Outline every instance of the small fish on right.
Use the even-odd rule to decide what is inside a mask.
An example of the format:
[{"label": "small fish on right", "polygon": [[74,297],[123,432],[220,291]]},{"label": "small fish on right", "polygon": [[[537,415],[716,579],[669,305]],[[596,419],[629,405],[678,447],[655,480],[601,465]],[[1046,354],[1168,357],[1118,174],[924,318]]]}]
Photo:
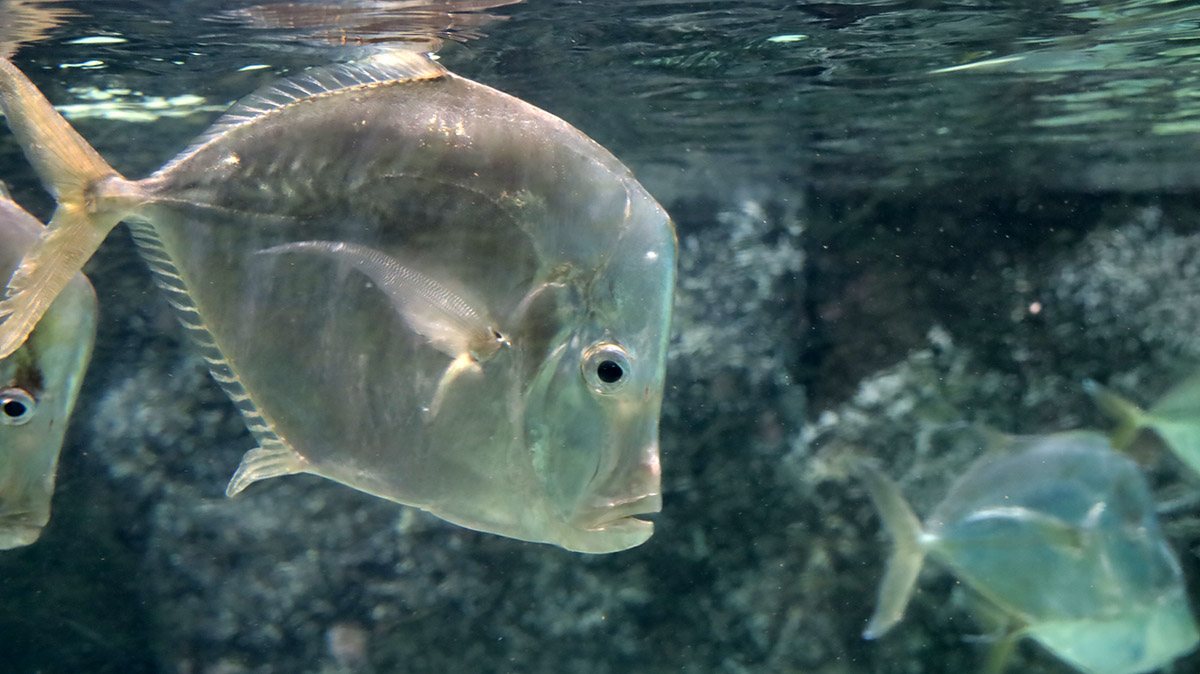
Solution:
[{"label": "small fish on right", "polygon": [[1180,565],[1160,530],[1147,481],[1133,461],[1113,449],[1107,436],[1093,431],[1076,431],[1034,436],[1004,436],[954,483],[946,496],[922,525],[904,498],[898,485],[871,464],[862,464],[863,481],[895,544],[873,613],[863,638],[880,638],[901,619],[926,556],[933,557],[1016,627],[998,642],[987,671],[1001,672],[1009,649],[1019,639],[1027,636],[1079,671],[1088,674],[1135,674],[1157,670],[1194,649],[1200,636],[1188,603]]},{"label": "small fish on right", "polygon": [[1148,409],[1142,408],[1108,388],[1092,380],[1084,381],[1084,389],[1096,402],[1099,407],[1117,421],[1118,425],[1112,432],[1113,446],[1120,451],[1126,449],[1143,429],[1152,430],[1178,458],[1195,472],[1200,474],[1200,373],[1189,377],[1173,387]]}]

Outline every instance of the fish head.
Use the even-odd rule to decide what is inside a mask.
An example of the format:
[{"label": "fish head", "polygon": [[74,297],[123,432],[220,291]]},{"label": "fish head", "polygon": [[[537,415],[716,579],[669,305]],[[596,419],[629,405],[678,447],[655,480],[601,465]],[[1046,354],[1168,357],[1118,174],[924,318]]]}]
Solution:
[{"label": "fish head", "polygon": [[23,377],[22,367],[13,367],[8,361],[13,359],[26,360],[28,349],[22,348],[10,355],[4,362],[6,385],[0,392],[0,550],[31,544],[37,539],[43,526],[48,522],[50,505],[54,484],[54,468],[62,433],[55,433],[48,409],[43,412],[42,403],[47,402],[39,382]]},{"label": "fish head", "polygon": [[[582,552],[612,552],[639,545],[653,534],[653,524],[635,517],[661,509],[661,495],[658,429],[664,383],[665,357],[674,284],[676,243],[673,229],[665,212],[647,194],[641,213],[588,272],[560,284],[549,284],[531,296],[522,335],[530,339],[513,345],[532,356],[522,427],[534,471],[555,527],[557,545]],[[555,335],[543,337],[539,346],[534,326],[560,325]]]},{"label": "fish head", "polygon": [[[0,362],[0,549],[19,547],[34,542],[49,519],[57,462],[69,416],[90,357],[95,331],[96,301],[91,285],[82,275],[77,275],[55,300],[22,346]],[[0,205],[0,245],[5,247],[6,257],[0,261],[8,269],[14,269],[17,263],[16,254],[35,239],[42,226],[22,211],[18,213],[10,201]]]}]

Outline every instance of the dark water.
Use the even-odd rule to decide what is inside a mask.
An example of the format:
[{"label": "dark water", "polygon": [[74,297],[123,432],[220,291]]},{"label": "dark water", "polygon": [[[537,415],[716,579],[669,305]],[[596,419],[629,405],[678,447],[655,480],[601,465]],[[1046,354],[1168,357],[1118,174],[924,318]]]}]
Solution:
[{"label": "dark water", "polygon": [[[87,268],[101,299],[100,341],[63,453],[52,524],[33,547],[0,553],[0,672],[247,672],[684,672],[943,673],[977,671],[987,651],[948,574],[930,567],[902,624],[878,642],[860,640],[889,548],[865,492],[848,474],[846,456],[872,456],[899,481],[918,513],[927,513],[981,448],[951,440],[962,421],[1025,434],[1110,425],[1079,386],[1092,377],[1145,404],[1200,367],[1200,233],[1197,229],[1200,10],[1185,2],[972,2],[532,1],[454,19],[422,17],[446,39],[440,58],[453,71],[523,98],[571,122],[626,162],[675,217],[680,241],[680,275],[662,431],[664,507],[648,544],[613,556],[586,556],[468,531],[313,477],[272,480],[228,501],[221,490],[252,438],[195,357],[120,227]],[[70,13],[13,59],[123,174],[141,177],[168,160],[233,101],[282,74],[344,58],[393,30],[395,4],[345,18],[295,9],[248,10],[249,2],[55,2]],[[1200,583],[1198,478],[1147,433],[1133,446],[1162,504],[1162,524],[1192,587]],[[0,177],[40,216],[51,206],[11,138],[0,134]],[[1009,672],[1073,671],[1026,642]],[[1178,673],[1200,669],[1196,656],[1175,663]]]}]

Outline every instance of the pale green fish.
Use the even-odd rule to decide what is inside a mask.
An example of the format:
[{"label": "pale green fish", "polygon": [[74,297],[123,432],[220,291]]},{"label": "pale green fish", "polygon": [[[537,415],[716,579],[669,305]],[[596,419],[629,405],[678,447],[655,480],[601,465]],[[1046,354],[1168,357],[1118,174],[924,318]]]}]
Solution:
[{"label": "pale green fish", "polygon": [[1110,390],[1091,380],[1084,382],[1084,388],[1096,401],[1099,406],[1120,422],[1113,433],[1113,445],[1119,449],[1124,449],[1132,442],[1139,431],[1146,428],[1153,430],[1166,444],[1175,455],[1196,472],[1200,473],[1200,375],[1194,375],[1174,387],[1146,411]]},{"label": "pale green fish", "polygon": [[[65,429],[88,363],[96,329],[96,299],[91,286],[83,274],[76,274],[41,318],[27,339],[12,353],[0,360],[0,550],[34,543],[49,518],[57,464]],[[31,247],[45,231],[44,226],[7,197],[0,184],[0,275],[6,277],[16,269],[23,253]]]},{"label": "pale green fish", "polygon": [[[1078,670],[1090,674],[1132,674],[1159,669],[1194,648],[1199,634],[1188,605],[1179,564],[1159,529],[1149,488],[1134,462],[1112,449],[1105,435],[1083,431],[1039,436],[1008,437],[969,468],[922,526],[895,484],[875,468],[864,466],[865,482],[895,545],[879,594],[879,602],[863,636],[877,639],[901,619],[926,554],[939,561],[1018,628],[1003,642],[1010,646],[1017,638],[1030,637]],[[999,670],[1003,657],[992,661]]]},{"label": "pale green fish", "polygon": [[128,219],[147,261],[261,446],[248,453],[226,490],[231,495],[264,478],[306,471],[426,511],[467,527],[584,552],[610,552],[641,544],[652,534],[652,524],[632,517],[661,508],[658,433],[676,246],[669,216],[612,155],[566,123],[524,102],[450,73],[423,54],[397,53],[312,71],[259,92],[237,104],[200,139],[151,177],[134,182],[118,176],[9,63],[0,63],[0,98],[15,133],[58,202],[50,237],[26,258],[0,308],[10,313],[0,328],[0,343],[16,340],[69,273],[74,273],[116,222]]}]

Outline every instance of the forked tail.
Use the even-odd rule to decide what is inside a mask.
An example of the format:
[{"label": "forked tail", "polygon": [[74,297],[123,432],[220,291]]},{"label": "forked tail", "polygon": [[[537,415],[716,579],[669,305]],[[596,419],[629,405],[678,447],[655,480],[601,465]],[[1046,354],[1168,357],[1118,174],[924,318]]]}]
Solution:
[{"label": "forked tail", "polygon": [[28,250],[8,283],[4,299],[0,304],[0,358],[6,357],[22,344],[53,300],[92,255],[109,232],[140,199],[136,186],[115,172],[53,107],[30,81],[7,60],[0,58],[0,105],[13,132],[47,189],[57,199],[57,208],[42,238]]},{"label": "forked tail", "polygon": [[884,579],[879,589],[876,608],[863,635],[866,640],[880,637],[901,619],[914,588],[917,577],[924,560],[925,551],[920,541],[922,528],[919,520],[903,497],[898,486],[880,471],[870,464],[864,463],[860,466],[860,474],[887,530],[893,540],[893,551],[888,563]]}]

